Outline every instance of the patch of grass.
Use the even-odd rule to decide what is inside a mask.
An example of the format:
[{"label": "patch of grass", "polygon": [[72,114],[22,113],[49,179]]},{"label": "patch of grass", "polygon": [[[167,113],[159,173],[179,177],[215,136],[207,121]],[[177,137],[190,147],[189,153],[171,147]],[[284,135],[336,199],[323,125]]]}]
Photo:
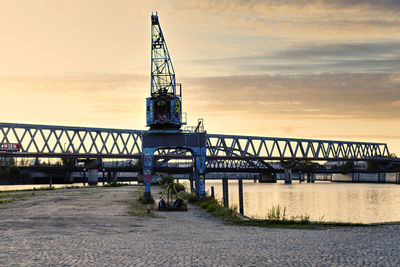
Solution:
[{"label": "patch of grass", "polygon": [[38,191],[49,190],[62,189],[67,187],[62,187],[58,188],[47,186],[43,186],[41,187],[29,189],[24,189],[8,190],[1,190],[0,193],[4,193],[19,192],[23,192]]},{"label": "patch of grass", "polygon": [[4,194],[0,193],[0,198],[20,198],[32,196],[36,193],[32,192],[28,192],[30,193],[8,193]]},{"label": "patch of grass", "polygon": [[282,212],[281,206],[277,205],[268,210],[267,213],[266,219],[260,219],[250,218],[249,220],[237,221],[233,221],[233,224],[241,226],[256,226],[272,228],[279,228],[302,229],[316,229],[320,228],[343,227],[363,227],[372,226],[400,224],[400,222],[380,223],[355,223],[333,222],[323,222],[323,216],[317,221],[310,221],[310,216],[306,214],[298,216],[293,216],[288,220],[285,215],[286,209],[285,207]]},{"label": "patch of grass", "polygon": [[[238,216],[237,208],[236,206],[230,207],[225,207],[220,204],[220,203],[212,201],[208,201],[202,203],[205,210],[210,213],[214,216],[219,217],[225,220],[226,221],[233,222],[237,222],[242,221],[242,218]],[[208,205],[203,203],[208,203],[206,202],[210,203]]]},{"label": "patch of grass", "polygon": [[228,208],[223,206],[215,199],[210,196],[204,196],[200,197],[195,194],[191,193],[184,192],[180,192],[179,194],[181,198],[185,199],[186,200],[191,203],[194,203],[200,206],[200,207],[208,212],[214,216],[219,217],[225,220],[226,221],[233,222],[240,221],[243,219],[238,215],[237,211],[237,207],[232,207]]},{"label": "patch of grass", "polygon": [[[13,202],[13,201],[25,199],[27,197],[29,197],[35,195],[35,192],[19,193],[11,192],[13,193],[7,192],[5,193],[0,193],[0,204],[4,204]],[[2,207],[5,208],[5,207],[6,206]]]},{"label": "patch of grass", "polygon": [[140,202],[138,203],[145,204],[154,204],[154,200],[152,196],[151,195],[146,198],[143,193],[139,195],[137,199]]},{"label": "patch of grass", "polygon": [[151,213],[151,209],[152,205],[148,204],[143,204],[139,201],[140,197],[144,195],[144,190],[142,189],[136,190],[138,191],[133,192],[133,200],[130,204],[129,212],[128,213],[133,216],[147,217],[160,218],[164,218],[162,217],[157,215],[152,212]]},{"label": "patch of grass", "polygon": [[0,193],[4,193],[17,192],[31,191],[35,191],[32,189],[17,189],[13,190],[0,190]]},{"label": "patch of grass", "polygon": [[208,209],[206,208],[210,206],[213,204],[218,204],[218,201],[215,199],[211,198],[211,199],[206,200],[200,203],[200,207],[204,209]]},{"label": "patch of grass", "polygon": [[118,182],[113,181],[113,182],[108,183],[103,185],[102,187],[116,187],[125,186],[129,186],[129,184]]},{"label": "patch of grass", "polygon": [[190,203],[195,203],[200,204],[200,203],[205,201],[209,199],[211,197],[205,196],[207,197],[200,197],[193,193],[189,193],[185,191],[180,191],[178,194],[179,197],[183,199],[184,199]]},{"label": "patch of grass", "polygon": [[41,191],[54,190],[57,188],[53,186],[44,186],[42,187],[41,187],[33,189],[33,191]]},{"label": "patch of grass", "polygon": [[16,200],[17,199],[0,199],[0,204],[3,204],[12,202]]},{"label": "patch of grass", "polygon": [[281,221],[283,220],[278,221],[258,219],[249,219],[251,220],[244,221],[232,222],[236,225],[241,226],[255,226],[271,228],[277,228],[300,229],[318,229],[322,228],[343,227],[366,227],[388,225],[400,225],[400,222],[376,223],[353,223],[331,222],[317,222],[309,221],[289,220]]}]

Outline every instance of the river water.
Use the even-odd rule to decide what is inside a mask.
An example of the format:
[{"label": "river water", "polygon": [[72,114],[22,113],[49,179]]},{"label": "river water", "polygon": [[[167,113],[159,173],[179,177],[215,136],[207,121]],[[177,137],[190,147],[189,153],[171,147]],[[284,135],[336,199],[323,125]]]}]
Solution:
[{"label": "river water", "polygon": [[[295,180],[291,185],[284,184],[283,180],[276,183],[255,183],[252,181],[243,181],[244,201],[244,212],[246,216],[258,218],[265,218],[268,210],[278,205],[285,210],[286,217],[305,215],[309,215],[311,220],[335,221],[336,222],[356,222],[368,223],[381,222],[400,221],[400,184],[358,183],[318,182],[312,183],[299,183]],[[229,204],[238,206],[238,185],[237,181],[229,181]],[[222,199],[222,182],[219,180],[206,180],[206,189],[209,193],[213,185],[217,199]],[[34,187],[38,188],[46,185],[16,185],[14,186],[0,186],[0,190],[32,189]],[[54,184],[55,187],[70,186]],[[73,186],[83,186],[80,183]]]},{"label": "river water", "polygon": [[[268,210],[275,206],[279,205],[282,210],[286,209],[286,219],[292,216],[309,215],[311,220],[335,221],[336,222],[372,223],[381,222],[400,221],[400,185],[394,184],[354,183],[317,182],[313,183],[299,183],[295,180],[291,185],[284,184],[283,180],[276,183],[255,183],[252,181],[243,181],[244,201],[244,215],[259,218],[265,218]],[[238,206],[238,185],[237,181],[229,181],[229,204]],[[210,191],[210,187],[214,186],[216,198],[222,199],[222,181],[206,181],[206,190]]]}]

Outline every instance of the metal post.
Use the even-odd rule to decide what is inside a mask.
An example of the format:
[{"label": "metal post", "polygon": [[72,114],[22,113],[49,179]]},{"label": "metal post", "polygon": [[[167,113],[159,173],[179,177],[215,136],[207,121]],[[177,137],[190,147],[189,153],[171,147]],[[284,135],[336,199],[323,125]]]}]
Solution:
[{"label": "metal post", "polygon": [[238,180],[239,202],[239,210],[240,214],[244,215],[243,200],[243,184],[242,179],[240,179]]},{"label": "metal post", "polygon": [[192,172],[189,176],[190,186],[190,190],[192,194],[194,191],[193,178],[193,174]]},{"label": "metal post", "polygon": [[83,172],[83,186],[85,186],[86,178],[86,170],[84,167]]},{"label": "metal post", "polygon": [[214,198],[215,198],[214,186],[211,186],[211,197]]},{"label": "metal post", "polygon": [[103,173],[103,180],[102,183],[104,187],[105,184],[105,168],[102,169]]},{"label": "metal post", "polygon": [[222,179],[223,191],[223,203],[224,207],[229,207],[229,199],[228,184],[228,180],[226,177]]},{"label": "metal post", "polygon": [[52,176],[50,176],[50,178],[49,185],[50,183],[49,187],[52,187]]}]

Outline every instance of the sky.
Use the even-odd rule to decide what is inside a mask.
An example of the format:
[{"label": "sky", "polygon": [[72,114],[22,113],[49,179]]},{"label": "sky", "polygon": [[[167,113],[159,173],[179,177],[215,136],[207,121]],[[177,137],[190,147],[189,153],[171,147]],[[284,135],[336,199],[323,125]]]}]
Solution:
[{"label": "sky", "polygon": [[297,0],[218,0],[187,1],[169,0],[158,1],[106,0],[0,0],[0,92],[1,96],[0,121],[5,122],[134,129],[145,129],[145,99],[150,93],[150,17],[152,12],[158,11],[160,21],[172,59],[177,79],[183,85],[183,110],[188,113],[188,125],[197,125],[197,118],[203,118],[208,133],[383,142],[388,143],[390,152],[400,154],[400,0],[319,0],[315,1]]}]

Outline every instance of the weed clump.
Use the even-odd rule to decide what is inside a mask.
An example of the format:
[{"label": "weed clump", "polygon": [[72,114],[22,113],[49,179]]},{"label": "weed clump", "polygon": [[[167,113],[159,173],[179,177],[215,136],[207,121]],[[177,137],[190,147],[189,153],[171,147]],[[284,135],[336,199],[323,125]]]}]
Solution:
[{"label": "weed clump", "polygon": [[154,204],[154,200],[152,196],[151,195],[151,194],[145,196],[144,194],[139,194],[138,201],[142,204]]},{"label": "weed clump", "polygon": [[179,197],[183,199],[184,199],[190,203],[195,203],[200,201],[200,199],[197,195],[193,193],[189,193],[185,191],[180,191],[178,194]]},{"label": "weed clump", "polygon": [[113,181],[113,182],[108,183],[102,186],[105,187],[117,187],[129,185],[125,183],[117,182]]},{"label": "weed clump", "polygon": [[138,190],[133,193],[134,194],[134,198],[132,202],[130,202],[129,216],[130,215],[135,216],[148,217],[159,218],[163,218],[151,212],[150,207],[150,203],[144,203],[144,190]]},{"label": "weed clump", "polygon": [[280,205],[275,206],[277,207],[273,206],[270,210],[267,211],[267,219],[270,220],[278,221],[279,220],[285,220],[285,208],[281,219],[281,210]]},{"label": "weed clump", "polygon": [[237,211],[237,207],[228,208],[223,206],[214,198],[210,196],[198,196],[194,193],[180,192],[181,197],[186,200],[190,203],[194,203],[198,204],[201,208],[205,210],[214,216],[222,218],[226,221],[233,222],[237,222],[243,219],[238,215]]},{"label": "weed clump", "polygon": [[163,188],[167,187],[167,185],[173,185],[175,189],[177,192],[186,191],[186,187],[185,184],[179,183],[178,179],[177,181],[173,176],[163,176],[160,180],[160,186]]}]

